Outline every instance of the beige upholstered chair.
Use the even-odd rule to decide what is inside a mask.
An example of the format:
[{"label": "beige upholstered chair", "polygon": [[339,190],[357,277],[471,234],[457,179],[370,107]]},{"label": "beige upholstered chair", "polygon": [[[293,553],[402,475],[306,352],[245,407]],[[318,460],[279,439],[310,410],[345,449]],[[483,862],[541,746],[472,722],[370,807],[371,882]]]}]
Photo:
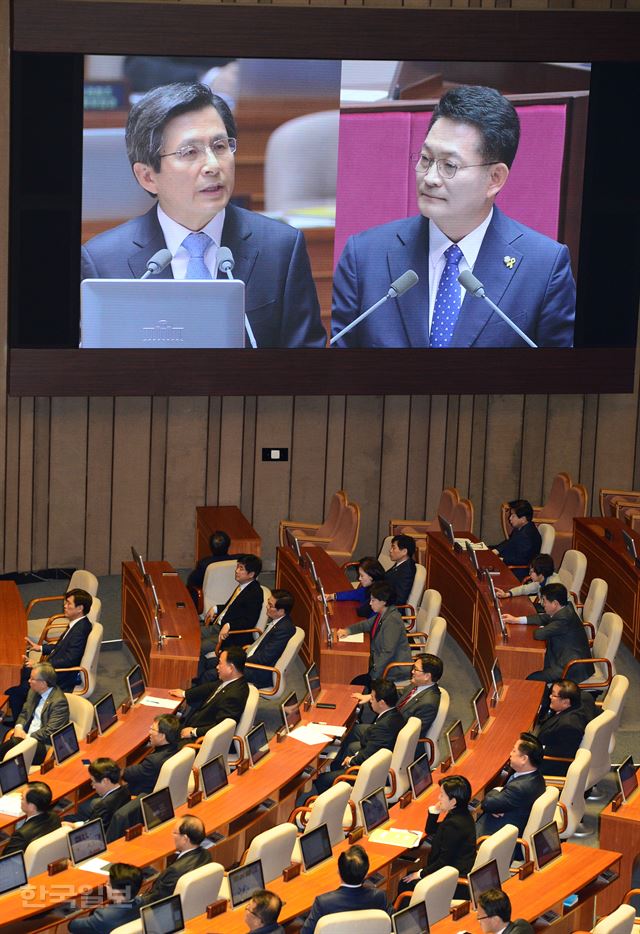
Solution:
[{"label": "beige upholstered chair", "polygon": [[615,674],[615,659],[621,640],[623,628],[623,622],[618,614],[608,612],[603,614],[601,623],[592,646],[592,657],[585,659],[575,659],[566,665],[563,674],[563,678],[571,678],[572,667],[579,662],[592,661],[595,668],[594,674],[579,684],[582,688],[590,690],[607,687]]},{"label": "beige upholstered chair", "polygon": [[[316,797],[311,805],[305,805],[295,808],[289,818],[292,823],[303,826],[305,834],[326,822],[332,848],[344,840],[343,820],[351,793],[351,785],[346,782],[338,782]],[[301,861],[299,839],[295,844],[293,857],[294,861]]]},{"label": "beige upholstered chair", "polygon": [[[589,750],[584,748],[579,748],[576,752],[574,760],[568,768],[566,776],[562,780],[562,786],[555,816],[561,839],[568,839],[573,836],[587,836],[595,831],[586,829],[582,822],[585,811],[585,794],[591,763],[591,754]],[[553,776],[548,781],[558,781]]]},{"label": "beige upholstered chair", "polygon": [[79,666],[68,668],[57,668],[58,672],[78,671],[81,677],[80,682],[74,689],[74,695],[81,695],[88,699],[94,693],[97,681],[98,667],[103,637],[103,626],[95,621],[88,636],[83,655]]},{"label": "beige upholstered chair", "polygon": [[523,832],[521,842],[525,848],[525,858],[528,862],[532,849],[532,836],[539,830],[547,824],[554,820],[559,796],[559,790],[555,787],[548,787],[534,802],[526,825]]},{"label": "beige upholstered chair", "polygon": [[432,925],[448,916],[451,904],[458,881],[459,875],[458,871],[452,867],[446,866],[419,880],[411,896],[410,905],[417,904],[423,900],[426,904],[429,922]]},{"label": "beige upholstered chair", "polygon": [[518,828],[512,824],[507,824],[494,833],[488,836],[479,843],[474,864],[472,870],[482,867],[493,859],[496,859],[500,881],[504,882],[510,878],[510,873],[509,869],[516,844],[518,835]]},{"label": "beige upholstered chair", "polygon": [[[264,880],[266,885],[281,875],[283,871],[291,862],[293,850],[297,837],[296,829],[293,824],[286,822],[275,826],[259,834],[253,838],[241,861],[243,865],[257,860],[261,861]],[[220,898],[230,898],[230,891],[226,875],[220,887]]]},{"label": "beige upholstered chair", "polygon": [[599,495],[600,512],[603,517],[618,517],[620,509],[629,506],[640,506],[640,491],[605,488],[600,488]]},{"label": "beige upholstered chair", "polygon": [[592,929],[591,934],[633,934],[634,929],[635,911],[634,906],[623,904],[614,911],[600,920]]},{"label": "beige upholstered chair", "polygon": [[441,594],[435,589],[430,588],[425,590],[416,613],[416,624],[414,634],[422,633],[425,637],[429,634],[433,619],[440,616],[441,605],[442,601]]},{"label": "beige upholstered chair", "polygon": [[[99,583],[97,578],[92,572],[82,569],[78,569],[72,574],[65,591],[73,589],[83,589],[95,598],[97,594]],[[53,618],[49,617],[28,619],[28,634],[31,639],[38,641],[46,625]],[[63,598],[62,594],[51,595],[33,598],[27,606],[26,613],[28,618],[35,606],[39,607],[46,602],[57,602],[59,606]],[[99,621],[101,604],[99,600],[97,606],[93,606],[88,615],[91,622]],[[64,627],[68,622],[64,620]],[[54,614],[59,617],[63,614]]]},{"label": "beige upholstered chair", "polygon": [[235,573],[237,561],[235,559],[211,563],[205,571],[202,592],[202,601],[203,613],[207,613],[212,606],[220,606],[226,603],[236,587]]},{"label": "beige upholstered chair", "polygon": [[316,934],[353,934],[353,930],[361,930],[367,934],[391,934],[391,919],[385,911],[374,909],[369,909],[350,912],[342,912],[326,915],[320,918],[315,929]]},{"label": "beige upholstered chair", "polygon": [[276,702],[287,695],[287,675],[297,658],[305,637],[304,631],[300,627],[296,627],[294,635],[290,638],[281,655],[273,666],[254,665],[249,658],[246,664],[248,670],[254,669],[269,670],[272,675],[272,687],[259,688],[260,695]]},{"label": "beige upholstered chair", "polygon": [[421,729],[421,720],[416,717],[409,717],[406,724],[399,732],[394,745],[389,773],[391,785],[387,793],[387,797],[390,804],[395,803],[410,787],[408,772],[408,766],[416,759],[416,751]]},{"label": "beige upholstered chair", "polygon": [[608,584],[602,578],[593,578],[590,583],[588,591],[583,605],[578,610],[585,625],[589,624],[591,628],[591,637],[594,638],[599,627],[606,603],[608,592]]},{"label": "beige upholstered chair", "polygon": [[[311,113],[289,120],[279,126],[270,136],[266,147],[264,160],[264,194],[266,211],[287,213],[291,209],[311,208],[323,205],[335,208],[338,146],[339,110],[330,110]],[[290,165],[296,165],[296,172],[291,172]]]},{"label": "beige upholstered chair", "polygon": [[540,553],[542,554],[551,555],[552,553],[555,541],[555,528],[550,523],[541,523],[537,525],[541,536],[541,544]]},{"label": "beige upholstered chair", "polygon": [[154,792],[169,787],[173,808],[177,808],[186,802],[189,782],[195,757],[195,750],[190,746],[185,746],[163,763],[154,787]]},{"label": "beige upholstered chair", "polygon": [[344,825],[350,830],[354,828],[358,822],[362,822],[362,817],[360,805],[361,800],[377,789],[386,785],[393,752],[382,748],[368,758],[362,765],[349,768],[345,774],[335,780],[334,785],[342,781],[352,785],[351,794],[343,817]]},{"label": "beige upholstered chair", "polygon": [[433,748],[433,759],[431,762],[431,769],[437,768],[441,760],[440,747],[440,738],[448,715],[450,703],[450,696],[446,689],[440,686],[440,702],[436,716],[427,734],[427,739],[431,742],[426,744],[428,748]]},{"label": "beige upholstered chair", "polygon": [[564,554],[560,565],[557,572],[558,576],[567,589],[570,594],[573,594],[576,601],[580,601],[580,593],[585,576],[587,567],[587,560],[585,554],[575,549],[567,549]]},{"label": "beige upholstered chair", "polygon": [[31,842],[26,848],[24,854],[26,874],[28,878],[46,873],[48,864],[58,859],[69,857],[69,851],[67,839],[69,831],[68,827],[61,827]]},{"label": "beige upholstered chair", "polygon": [[69,705],[69,709],[70,721],[74,723],[78,740],[81,741],[85,739],[88,733],[94,727],[94,707],[92,703],[85,698],[76,694],[65,694]]},{"label": "beige upholstered chair", "polygon": [[611,710],[615,716],[609,748],[609,755],[613,753],[615,746],[617,729],[619,728],[622,710],[624,706],[629,686],[629,681],[627,677],[617,673],[612,679],[611,683],[602,704],[602,711]]},{"label": "beige upholstered chair", "polygon": [[199,774],[202,766],[215,757],[222,755],[228,772],[229,749],[236,730],[236,722],[230,718],[226,718],[206,732],[200,740],[192,745],[196,748],[196,755],[192,767],[192,773],[189,779],[188,790],[189,794],[200,786]]},{"label": "beige upholstered chair", "polygon": [[286,533],[287,529],[298,538],[302,538],[310,542],[313,538],[322,539],[331,539],[335,532],[340,514],[349,500],[344,490],[339,490],[332,497],[326,517],[322,523],[304,523],[297,520],[281,520],[279,524],[279,541],[282,548],[287,544]]},{"label": "beige upholstered chair", "polygon": [[28,773],[32,765],[38,745],[36,740],[29,736],[7,751],[2,761],[6,761],[19,755],[23,755],[24,758],[25,768]]},{"label": "beige upholstered chair", "polygon": [[229,753],[228,762],[230,766],[235,767],[238,762],[247,758],[246,742],[245,741],[247,733],[253,728],[257,711],[259,699],[259,693],[257,688],[253,685],[249,685],[249,695],[242,715],[237,725],[236,733],[233,738],[233,750]]},{"label": "beige upholstered chair", "polygon": [[179,877],[173,894],[180,896],[184,920],[186,921],[205,913],[207,905],[217,900],[224,876],[224,867],[218,863],[213,862],[190,871]]}]

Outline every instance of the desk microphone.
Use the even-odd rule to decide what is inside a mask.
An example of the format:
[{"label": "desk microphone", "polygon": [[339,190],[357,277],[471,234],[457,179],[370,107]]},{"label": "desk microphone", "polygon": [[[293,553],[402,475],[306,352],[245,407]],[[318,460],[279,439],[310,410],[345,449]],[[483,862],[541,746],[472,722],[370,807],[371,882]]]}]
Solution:
[{"label": "desk microphone", "polygon": [[[233,255],[229,248],[224,246],[219,248],[217,255],[217,269],[226,275],[229,280],[235,279],[232,274],[235,263]],[[250,324],[246,312],[244,316],[245,324],[245,328],[250,342],[253,349],[257,349],[257,344]]]},{"label": "desk microphone", "polygon": [[386,295],[368,309],[366,310],[353,321],[335,335],[329,342],[332,345],[357,325],[390,298],[396,298],[403,294],[409,289],[419,282],[419,278],[414,270],[410,269],[406,271],[392,283]]},{"label": "desk microphone", "polygon": [[173,258],[171,252],[165,248],[156,252],[147,262],[146,267],[146,271],[140,279],[144,280],[153,275],[156,275],[163,271]]},{"label": "desk microphone", "polygon": [[470,270],[464,270],[458,277],[458,281],[462,287],[475,297],[484,299],[495,312],[532,348],[537,348],[537,345],[486,295],[483,284],[474,276]]}]

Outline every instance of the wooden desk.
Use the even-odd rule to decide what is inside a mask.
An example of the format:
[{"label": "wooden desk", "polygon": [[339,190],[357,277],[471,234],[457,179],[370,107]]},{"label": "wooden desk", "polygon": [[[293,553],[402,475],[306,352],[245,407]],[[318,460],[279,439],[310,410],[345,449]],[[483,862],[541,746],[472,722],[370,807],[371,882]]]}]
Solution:
[{"label": "wooden desk", "polygon": [[[295,602],[291,615],[293,622],[305,631],[305,640],[301,652],[305,663],[316,662],[322,681],[347,684],[355,677],[366,672],[368,668],[369,638],[365,633],[364,643],[342,643],[335,639],[332,648],[327,647],[326,632],[321,603],[317,600],[317,593],[309,571],[301,568],[292,549],[279,547],[276,556],[276,586],[289,590],[294,597]],[[316,546],[301,549],[311,557],[326,593],[350,589],[351,585],[343,571],[321,547]],[[358,621],[355,602],[329,603],[329,621],[332,629],[344,628]]]},{"label": "wooden desk", "polygon": [[[489,691],[491,684],[490,668],[497,656],[504,678],[524,679],[531,672],[543,667],[544,644],[534,640],[531,626],[508,625],[508,643],[503,643],[496,612],[492,604],[487,583],[478,579],[466,553],[454,553],[443,534],[438,532],[427,534],[427,586],[438,590],[442,597],[441,615],[446,619],[449,632],[465,652],[476,671],[483,687]],[[500,573],[493,577],[495,588],[506,590],[520,583],[497,555],[490,551],[477,551],[476,555],[481,568],[493,568]],[[508,599],[501,604],[505,612],[515,616],[533,615],[534,611],[531,601],[527,597]]]},{"label": "wooden desk", "polygon": [[640,855],[640,792],[636,791],[631,797],[630,801],[613,814],[611,803],[600,813],[600,843],[603,847],[618,849],[622,854],[618,880],[614,881],[600,899],[598,905],[602,914],[607,913],[617,908],[626,893],[632,886],[632,874],[637,860]]},{"label": "wooden desk", "polygon": [[27,634],[27,621],[25,609],[17,585],[12,581],[0,581],[0,606],[2,614],[2,627],[0,627],[0,684],[4,688],[19,683],[25,651],[25,638]]},{"label": "wooden desk", "polygon": [[[587,559],[587,568],[583,588],[585,594],[593,577],[603,578],[608,584],[606,609],[621,615],[623,622],[623,640],[636,658],[640,658],[640,572],[626,550],[621,534],[623,530],[636,542],[636,549],[640,555],[640,535],[616,518],[585,517],[574,519],[573,547],[583,552]],[[611,535],[611,540],[607,540],[607,534]]]},{"label": "wooden desk", "polygon": [[225,531],[231,537],[230,554],[253,554],[261,557],[261,538],[241,512],[237,506],[202,506],[196,508],[196,528],[195,559],[196,563],[211,554],[209,540],[214,531],[219,530]]},{"label": "wooden desk", "polygon": [[162,633],[172,637],[165,640],[159,648],[150,588],[146,586],[134,562],[122,562],[122,624],[123,640],[128,646],[142,670],[147,684],[160,684],[173,687],[185,687],[196,673],[200,651],[200,634],[198,617],[191,597],[182,581],[168,562],[146,562],[146,569],[155,585],[161,608],[159,623]]}]

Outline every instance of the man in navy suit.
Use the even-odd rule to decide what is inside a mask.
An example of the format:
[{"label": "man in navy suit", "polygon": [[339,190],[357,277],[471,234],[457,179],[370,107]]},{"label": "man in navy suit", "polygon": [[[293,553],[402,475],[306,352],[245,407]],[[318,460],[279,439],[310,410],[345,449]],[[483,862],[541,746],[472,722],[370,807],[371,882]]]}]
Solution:
[{"label": "man in navy suit", "polygon": [[510,823],[518,827],[518,836],[522,836],[535,800],[543,794],[546,788],[545,779],[539,770],[543,760],[543,749],[538,739],[530,733],[522,733],[511,751],[509,764],[512,772],[503,788],[491,789],[484,798],[481,805],[482,815],[476,824],[477,836],[490,835]]},{"label": "man in navy suit", "polygon": [[[303,234],[289,226],[230,204],[235,175],[236,124],[226,103],[202,84],[176,83],[152,89],[131,109],[126,128],[127,152],[137,181],[157,202],[148,213],[91,239],[82,247],[82,278],[138,278],[145,272],[147,261],[158,251],[167,247],[174,259],[159,276],[163,278],[218,278],[217,257],[219,247],[229,247],[235,260],[233,276],[245,283],[245,307],[258,347],[324,347],[326,339]],[[197,256],[185,242],[192,234],[200,251]]]},{"label": "man in navy suit", "polygon": [[319,895],[315,898],[310,912],[301,930],[301,934],[313,934],[318,922],[323,916],[339,912],[373,909],[388,911],[385,893],[372,885],[364,884],[369,868],[369,858],[363,847],[355,845],[340,854],[338,861],[338,868],[341,881],[341,885],[337,890]]},{"label": "man in navy suit", "polygon": [[143,878],[142,869],[125,863],[112,863],[109,869],[109,882],[106,887],[109,904],[98,908],[89,916],[72,920],[69,924],[69,934],[108,934],[115,929],[139,917],[140,905],[137,896],[142,884]]},{"label": "man in navy suit", "polygon": [[511,922],[511,903],[508,895],[500,889],[488,889],[479,896],[477,911],[477,919],[484,934],[533,934],[534,928],[524,919],[517,919]]},{"label": "man in navy suit", "polygon": [[274,667],[289,641],[295,633],[295,627],[290,618],[289,614],[294,604],[294,597],[285,589],[275,589],[267,601],[267,614],[269,621],[266,625],[263,633],[247,650],[247,659],[248,665],[245,671],[245,676],[248,682],[260,688],[272,687],[273,677],[271,672],[263,670],[253,666],[260,665]]},{"label": "man in navy suit", "polygon": [[436,105],[422,149],[415,165],[419,216],[392,222],[360,233],[348,239],[334,275],[332,330],[334,335],[387,293],[391,282],[411,267],[419,275],[419,284],[368,317],[337,343],[344,347],[525,347],[521,338],[481,300],[463,292],[457,281],[458,274],[470,269],[483,284],[487,294],[538,346],[571,347],[575,313],[575,286],[567,247],[505,216],[493,203],[506,182],[519,144],[520,123],[513,105],[492,88],[462,86],[447,91]]}]

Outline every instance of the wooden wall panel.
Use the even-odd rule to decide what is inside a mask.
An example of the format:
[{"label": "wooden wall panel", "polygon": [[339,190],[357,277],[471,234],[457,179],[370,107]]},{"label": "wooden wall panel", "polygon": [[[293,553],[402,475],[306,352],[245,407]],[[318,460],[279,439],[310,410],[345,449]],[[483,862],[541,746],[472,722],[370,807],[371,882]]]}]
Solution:
[{"label": "wooden wall panel", "polygon": [[255,396],[245,398],[243,433],[242,466],[242,483],[240,500],[239,504],[244,515],[252,518],[256,493],[255,484],[255,463],[257,400]]},{"label": "wooden wall panel", "polygon": [[277,538],[279,518],[287,514],[290,494],[291,460],[262,462],[262,448],[285,447],[291,449],[292,433],[293,399],[289,397],[260,397],[257,407],[256,434],[254,462],[254,484],[255,492],[253,514],[253,524],[267,547],[263,547],[263,556],[274,566],[274,544]]},{"label": "wooden wall panel", "polygon": [[430,410],[430,396],[411,396],[408,448],[408,467],[406,501],[407,505],[407,518],[416,519],[425,519],[426,493],[426,468],[428,461]]},{"label": "wooden wall panel", "polygon": [[241,491],[243,448],[244,421],[244,399],[240,397],[225,397],[222,402],[219,456],[219,476],[217,500],[207,505],[230,504],[239,503]]},{"label": "wooden wall panel", "polygon": [[6,566],[11,567],[17,564],[18,493],[19,465],[20,409],[20,400],[9,398],[7,402],[6,419],[5,495],[4,502],[4,530],[3,541],[4,559]]},{"label": "wooden wall panel", "polygon": [[88,402],[85,397],[71,398],[52,399],[50,436],[49,509],[49,565],[84,567],[87,494],[86,486],[87,478]]},{"label": "wooden wall panel", "polygon": [[164,507],[165,523],[164,528],[163,551],[177,556],[178,566],[188,566],[192,563],[195,531],[195,507],[204,503],[207,444],[208,398],[181,397],[169,399],[167,427],[166,483],[164,499],[159,501],[150,500],[150,515]]},{"label": "wooden wall panel", "polygon": [[[406,497],[408,470],[408,439],[410,419],[411,396],[388,396],[384,398],[380,485],[380,495],[377,540],[380,544],[388,533],[388,524],[390,519],[407,517]],[[370,554],[378,554],[375,549]]]},{"label": "wooden wall panel", "polygon": [[[164,553],[165,509],[167,478],[167,443],[169,398],[162,396],[151,399],[149,484],[148,497],[148,523],[146,531],[146,548],[141,545],[135,547],[143,548],[143,553],[153,560],[161,560]],[[195,538],[195,531],[192,537],[192,549]]]},{"label": "wooden wall panel", "polygon": [[550,483],[545,484],[545,472],[540,468],[543,463],[547,439],[546,431],[548,408],[548,396],[526,396],[524,404],[524,413],[522,427],[520,485],[518,494],[530,499],[532,503],[539,504],[543,502]]},{"label": "wooden wall panel", "polygon": [[[146,397],[122,397],[116,399],[114,424],[111,525],[110,569],[112,573],[119,573],[122,560],[130,560],[130,545],[135,545],[142,554],[147,540],[149,501],[150,450],[152,414],[151,399]],[[160,556],[144,554],[153,560]]]},{"label": "wooden wall panel", "polygon": [[425,510],[426,516],[432,516],[437,506],[442,488],[448,485],[445,478],[445,459],[446,431],[448,400],[447,396],[432,396],[431,401],[429,425],[429,444],[425,466],[426,488]]},{"label": "wooden wall panel", "polygon": [[329,405],[327,423],[327,434],[326,477],[324,486],[325,500],[325,511],[333,494],[344,487],[344,454],[343,456],[345,432],[346,398],[342,396],[331,396],[329,400]]},{"label": "wooden wall panel", "polygon": [[33,514],[33,498],[32,494],[33,484],[34,399],[22,399],[20,406],[19,415],[20,419],[18,501],[17,556],[17,567],[24,567],[29,565],[31,561],[32,522]]},{"label": "wooden wall panel", "polygon": [[[51,399],[37,397],[35,401],[34,410],[33,482],[32,531],[32,552],[31,561],[25,570],[46,568],[48,561],[49,514],[50,423]],[[110,510],[110,490],[105,499],[105,506]],[[104,561],[100,566],[108,568],[108,561]]]},{"label": "wooden wall panel", "polygon": [[114,399],[107,397],[89,399],[88,441],[87,448],[87,496],[85,542],[85,566],[90,569],[109,566],[110,550],[110,535],[105,533],[110,529],[112,474],[113,462]]},{"label": "wooden wall panel", "polygon": [[515,498],[518,494],[521,459],[521,443],[520,439],[523,413],[523,396],[501,396],[490,399],[487,421],[483,507],[480,528],[488,543],[496,543],[503,538],[499,512],[499,506],[502,501]]},{"label": "wooden wall panel", "polygon": [[[361,505],[360,537],[357,550],[363,554],[377,554],[379,521],[380,471],[382,450],[384,398],[380,396],[347,397],[345,425],[343,476],[343,486],[351,499]],[[371,504],[365,507],[364,503]]]},{"label": "wooden wall panel", "polygon": [[303,396],[294,398],[292,443],[290,452],[291,464],[291,482],[289,502],[289,509],[292,516],[304,521],[321,522],[325,512],[325,485],[327,450],[327,433],[328,397]]}]

